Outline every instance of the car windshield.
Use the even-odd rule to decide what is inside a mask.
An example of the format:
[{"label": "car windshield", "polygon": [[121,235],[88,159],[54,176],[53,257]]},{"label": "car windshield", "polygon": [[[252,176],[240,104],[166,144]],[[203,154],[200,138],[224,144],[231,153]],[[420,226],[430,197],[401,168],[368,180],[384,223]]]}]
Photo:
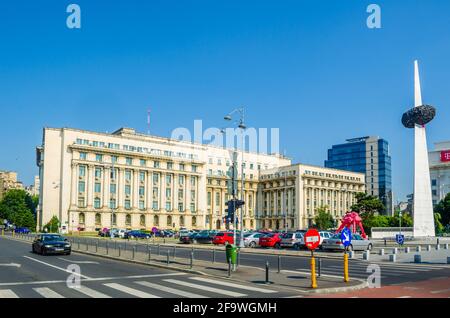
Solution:
[{"label": "car windshield", "polygon": [[215,235],[219,237],[224,236],[224,233],[218,233],[219,234]]},{"label": "car windshield", "polygon": [[42,237],[42,240],[46,242],[58,241],[62,241],[65,240],[61,237],[63,236],[55,235],[47,235]]},{"label": "car windshield", "polygon": [[340,235],[338,234],[333,235],[331,238],[334,239],[340,239]]},{"label": "car windshield", "polygon": [[293,233],[286,233],[282,236],[284,237],[282,238],[289,239],[293,237]]}]

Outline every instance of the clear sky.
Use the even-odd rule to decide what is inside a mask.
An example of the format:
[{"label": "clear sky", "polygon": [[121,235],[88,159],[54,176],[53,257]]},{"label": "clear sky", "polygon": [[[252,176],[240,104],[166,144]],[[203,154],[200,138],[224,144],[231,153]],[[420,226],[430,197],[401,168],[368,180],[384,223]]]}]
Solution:
[{"label": "clear sky", "polygon": [[[0,1],[0,169],[18,171],[21,180],[30,185],[38,170],[35,163],[35,147],[41,144],[43,127],[71,127],[104,132],[127,126],[146,132],[146,108],[152,108],[152,134],[168,136],[175,127],[192,128],[194,119],[202,119],[205,126],[222,127],[224,114],[243,104],[247,110],[247,125],[254,127],[280,127],[281,150],[297,162],[323,165],[329,146],[353,137],[376,135],[389,140],[393,161],[393,185],[396,198],[402,199],[412,191],[413,153],[413,131],[404,129],[400,121],[402,113],[413,106],[413,60],[420,60],[424,102],[438,107],[438,117],[428,128],[429,144],[450,139],[450,1],[446,0],[336,0],[332,1],[320,0],[239,0],[107,0],[47,0],[43,1]],[[82,30],[69,30],[66,25],[66,7],[71,3],[79,4],[82,11]],[[382,30],[372,30],[366,27],[366,8],[372,2],[382,7]]]}]

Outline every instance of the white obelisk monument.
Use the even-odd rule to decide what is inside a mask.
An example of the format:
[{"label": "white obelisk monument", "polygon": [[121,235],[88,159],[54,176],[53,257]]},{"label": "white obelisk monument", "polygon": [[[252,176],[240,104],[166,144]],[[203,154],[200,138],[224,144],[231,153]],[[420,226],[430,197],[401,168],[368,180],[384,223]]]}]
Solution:
[{"label": "white obelisk monument", "polygon": [[[434,237],[435,233],[434,214],[433,210],[431,186],[427,145],[426,132],[425,126],[415,124],[415,140],[414,144],[415,148],[414,188],[414,203],[413,208],[414,230],[414,237]],[[422,100],[418,61],[415,61],[415,107],[423,105]]]}]

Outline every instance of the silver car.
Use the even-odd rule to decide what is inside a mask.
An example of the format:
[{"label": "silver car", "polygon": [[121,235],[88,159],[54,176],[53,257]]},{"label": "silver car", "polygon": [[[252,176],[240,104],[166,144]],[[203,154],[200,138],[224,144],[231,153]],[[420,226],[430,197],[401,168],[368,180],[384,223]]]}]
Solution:
[{"label": "silver car", "polygon": [[281,247],[291,247],[297,250],[301,249],[305,246],[304,241],[304,233],[300,232],[296,232],[292,233],[285,233],[282,237],[281,243]]},{"label": "silver car", "polygon": [[265,235],[266,234],[260,233],[247,233],[249,234],[244,234],[244,246],[247,247],[254,248],[259,245],[259,238]]},{"label": "silver car", "polygon": [[[372,242],[363,238],[358,234],[352,234],[352,238],[351,243],[348,248],[348,251],[361,251],[372,250],[373,246]],[[327,250],[344,250],[344,247],[341,241],[340,234],[337,234],[332,237],[328,239],[324,239],[322,245],[322,249]]]}]

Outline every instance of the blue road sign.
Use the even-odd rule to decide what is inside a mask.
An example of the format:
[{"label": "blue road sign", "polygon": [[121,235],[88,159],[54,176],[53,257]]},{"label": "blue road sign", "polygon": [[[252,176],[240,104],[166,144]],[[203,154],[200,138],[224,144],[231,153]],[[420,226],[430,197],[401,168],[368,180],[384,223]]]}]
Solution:
[{"label": "blue road sign", "polygon": [[397,234],[396,237],[396,241],[399,245],[403,245],[404,244],[404,240],[405,236],[402,234]]},{"label": "blue road sign", "polygon": [[344,246],[344,247],[348,247],[351,243],[352,239],[352,235],[351,231],[347,228],[344,228],[341,233],[341,241]]}]

